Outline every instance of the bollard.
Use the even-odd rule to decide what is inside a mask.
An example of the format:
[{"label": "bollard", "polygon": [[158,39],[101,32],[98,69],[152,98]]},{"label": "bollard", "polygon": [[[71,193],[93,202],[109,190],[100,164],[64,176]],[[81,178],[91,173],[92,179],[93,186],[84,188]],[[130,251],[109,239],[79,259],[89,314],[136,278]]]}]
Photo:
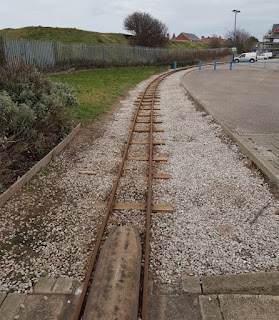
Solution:
[{"label": "bollard", "polygon": [[234,62],[230,61],[230,70],[232,70],[232,63]]},{"label": "bollard", "polygon": [[199,70],[201,70],[202,66],[202,62],[200,60],[199,62]]},{"label": "bollard", "polygon": [[216,70],[216,65],[217,65],[216,61],[214,61],[214,70]]},{"label": "bollard", "polygon": [[174,61],[174,69],[178,68],[177,67],[177,61]]}]

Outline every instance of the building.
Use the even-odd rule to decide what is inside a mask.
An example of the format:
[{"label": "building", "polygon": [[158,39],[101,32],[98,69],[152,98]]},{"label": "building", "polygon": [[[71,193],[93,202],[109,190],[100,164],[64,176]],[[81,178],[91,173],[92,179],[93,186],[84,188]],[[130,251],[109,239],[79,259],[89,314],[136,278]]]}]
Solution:
[{"label": "building", "polygon": [[273,52],[273,54],[279,56],[279,24],[274,24],[271,30],[270,29],[264,37],[263,35],[263,42],[259,42],[256,47],[256,48],[259,53],[266,52]]},{"label": "building", "polygon": [[189,33],[181,32],[183,33],[181,33],[173,40],[178,41],[184,41],[201,42],[201,41],[196,35]]},{"label": "building", "polygon": [[228,39],[223,39],[221,36],[217,37],[208,37],[210,36],[206,37],[202,36],[201,39],[201,41],[210,45],[214,42],[217,42],[220,47],[222,46],[226,46],[232,41],[228,41]]}]

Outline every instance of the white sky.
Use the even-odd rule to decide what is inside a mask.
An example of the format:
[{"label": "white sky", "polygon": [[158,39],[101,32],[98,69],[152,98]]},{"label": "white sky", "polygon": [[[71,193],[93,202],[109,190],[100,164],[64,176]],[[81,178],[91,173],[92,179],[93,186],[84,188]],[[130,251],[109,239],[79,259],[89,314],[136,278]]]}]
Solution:
[{"label": "white sky", "polygon": [[7,28],[19,28],[27,26],[34,26],[69,27],[92,31],[103,32],[124,33],[123,24],[124,18],[135,11],[147,12],[167,25],[170,35],[174,33],[177,35],[181,32],[193,33],[200,37],[213,35],[224,36],[227,31],[234,29],[234,16],[233,9],[242,10],[237,16],[237,28],[243,28],[261,41],[264,34],[271,28],[274,23],[279,23],[279,0],[209,0],[98,0],[11,0],[7,1],[1,0],[0,7],[0,29]]}]

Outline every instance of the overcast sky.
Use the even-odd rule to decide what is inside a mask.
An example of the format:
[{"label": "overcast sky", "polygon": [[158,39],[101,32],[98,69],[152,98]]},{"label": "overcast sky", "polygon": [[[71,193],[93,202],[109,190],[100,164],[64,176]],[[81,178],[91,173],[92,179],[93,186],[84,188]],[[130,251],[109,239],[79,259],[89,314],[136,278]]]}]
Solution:
[{"label": "overcast sky", "polygon": [[274,23],[279,23],[279,0],[190,0],[78,0],[10,0],[6,1],[2,0],[0,7],[0,29],[7,28],[19,28],[27,26],[34,26],[69,27],[91,31],[121,33],[125,32],[123,28],[123,21],[126,16],[136,11],[147,12],[167,25],[170,35],[174,33],[177,35],[181,32],[193,33],[200,37],[213,35],[224,36],[226,32],[234,29],[234,14],[231,10],[236,9],[241,11],[237,16],[237,28],[243,28],[261,41],[264,34],[271,28]]}]

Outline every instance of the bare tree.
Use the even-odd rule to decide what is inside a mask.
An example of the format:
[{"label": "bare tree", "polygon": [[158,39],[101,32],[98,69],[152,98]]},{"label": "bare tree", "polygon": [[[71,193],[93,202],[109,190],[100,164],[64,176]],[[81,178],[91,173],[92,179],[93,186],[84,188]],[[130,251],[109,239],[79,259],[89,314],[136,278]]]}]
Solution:
[{"label": "bare tree", "polygon": [[[255,37],[251,36],[246,30],[242,29],[236,29],[236,38],[235,42],[238,54],[239,53],[250,51],[252,50],[254,42],[258,41]],[[226,34],[226,38],[228,38],[232,39],[232,43],[234,40],[234,31],[228,31]]]},{"label": "bare tree", "polygon": [[133,37],[131,37],[130,42],[131,44],[135,45],[148,47],[163,46],[169,41],[166,36],[167,32],[167,28],[165,24],[159,20],[152,17],[149,13],[141,12],[135,12],[128,16],[124,20],[124,28],[133,34]]}]

